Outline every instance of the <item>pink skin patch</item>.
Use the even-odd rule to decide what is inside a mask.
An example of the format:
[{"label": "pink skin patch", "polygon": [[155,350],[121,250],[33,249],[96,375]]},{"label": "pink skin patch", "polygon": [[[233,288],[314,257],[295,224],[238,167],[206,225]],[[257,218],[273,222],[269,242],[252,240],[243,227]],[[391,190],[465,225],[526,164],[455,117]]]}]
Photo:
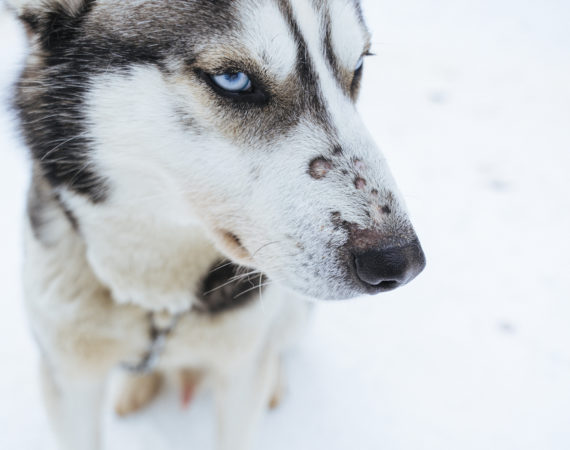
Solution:
[{"label": "pink skin patch", "polygon": [[322,179],[332,170],[333,166],[332,162],[324,158],[317,158],[312,161],[309,166],[309,173],[313,179]]},{"label": "pink skin patch", "polygon": [[377,204],[377,203],[373,201],[371,205],[372,207],[373,221],[377,223],[381,223],[385,220],[387,215],[391,214],[391,210],[387,205]]},{"label": "pink skin patch", "polygon": [[182,396],[181,400],[183,409],[188,409],[194,396],[195,388],[194,386],[186,385],[184,385],[182,391]]},{"label": "pink skin patch", "polygon": [[367,183],[363,178],[359,177],[357,178],[356,178],[354,183],[356,188],[359,190],[365,190]]},{"label": "pink skin patch", "polygon": [[354,161],[354,165],[357,171],[363,171],[366,169],[366,165],[360,160],[359,159],[355,159]]},{"label": "pink skin patch", "polygon": [[181,392],[181,401],[183,409],[187,409],[190,405],[194,397],[196,390],[201,379],[201,375],[197,372],[189,370],[183,370],[180,372]]}]

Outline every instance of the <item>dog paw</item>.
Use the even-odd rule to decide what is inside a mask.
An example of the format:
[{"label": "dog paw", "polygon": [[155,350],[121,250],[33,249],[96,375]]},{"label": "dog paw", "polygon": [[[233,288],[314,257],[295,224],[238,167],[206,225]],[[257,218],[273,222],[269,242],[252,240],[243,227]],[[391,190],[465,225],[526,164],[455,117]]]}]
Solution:
[{"label": "dog paw", "polygon": [[131,289],[127,287],[122,288],[114,286],[111,290],[113,299],[120,304],[133,304],[150,311],[167,311],[172,314],[188,311],[195,303],[195,299],[191,292],[190,288],[178,291],[156,290],[149,286],[147,290]]},{"label": "dog paw", "polygon": [[115,411],[118,416],[124,417],[134,413],[140,410],[149,404],[156,396],[159,392],[163,382],[163,378],[161,374],[157,373],[153,373],[146,375],[127,376],[122,385],[115,403]]}]

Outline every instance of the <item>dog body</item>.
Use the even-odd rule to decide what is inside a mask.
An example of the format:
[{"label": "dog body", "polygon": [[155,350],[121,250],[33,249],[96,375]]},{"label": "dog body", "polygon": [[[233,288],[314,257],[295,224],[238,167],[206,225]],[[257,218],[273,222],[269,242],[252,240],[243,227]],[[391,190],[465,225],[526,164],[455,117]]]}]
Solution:
[{"label": "dog body", "polygon": [[[101,402],[109,372],[120,363],[136,363],[147,350],[150,342],[148,311],[140,306],[117,303],[106,286],[94,275],[87,260],[84,240],[75,232],[66,215],[56,201],[48,200],[42,206],[50,215],[42,225],[45,240],[49,233],[49,241],[39,241],[30,226],[27,231],[25,279],[27,305],[34,333],[42,351],[44,392],[50,418],[64,449],[99,449],[99,423]],[[220,449],[250,449],[257,420],[270,401],[280,395],[280,356],[294,341],[307,320],[307,302],[276,286],[263,287],[262,299],[251,298],[244,306],[225,305],[219,310],[220,305],[202,306],[182,315],[172,333],[157,365],[153,368],[156,374],[189,368],[200,373],[215,391],[220,431]],[[134,411],[151,399],[153,393],[147,393],[141,385],[151,374],[127,376],[126,394],[116,401],[117,411],[123,414]],[[202,274],[223,271],[219,253],[206,241],[187,238],[187,248],[198,262],[193,265]],[[250,289],[258,296],[258,281],[241,283],[237,280],[226,294],[231,301],[235,295]],[[157,316],[159,325],[168,326],[171,314],[163,313]],[[216,295],[225,290],[226,286],[212,292]],[[219,280],[225,285],[229,278]]]},{"label": "dog body", "polygon": [[100,404],[107,376],[118,365],[140,369],[126,393],[144,392],[152,372],[191,369],[212,386],[218,406],[221,450],[249,450],[258,419],[269,400],[280,392],[279,359],[303,327],[308,315],[307,298],[340,299],[392,289],[410,281],[424,268],[424,257],[390,172],[355,110],[363,61],[371,44],[356,0],[122,0],[8,0],[31,34],[33,47],[17,88],[15,102],[25,139],[33,158],[33,178],[28,204],[29,223],[26,232],[25,290],[32,327],[43,355],[46,403],[63,449],[98,449]]}]

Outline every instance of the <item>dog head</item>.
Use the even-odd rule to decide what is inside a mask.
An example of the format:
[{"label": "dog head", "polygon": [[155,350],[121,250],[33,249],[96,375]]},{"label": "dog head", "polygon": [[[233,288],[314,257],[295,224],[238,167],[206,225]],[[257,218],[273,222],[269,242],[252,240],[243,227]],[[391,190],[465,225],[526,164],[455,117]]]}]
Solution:
[{"label": "dog head", "polygon": [[9,0],[33,36],[33,49],[16,95],[25,137],[46,178],[75,209],[80,203],[118,215],[135,212],[180,225],[199,222],[221,251],[235,261],[264,271],[270,278],[297,291],[318,298],[345,298],[393,289],[410,281],[424,268],[425,258],[387,165],[355,109],[365,59],[370,49],[370,38],[357,0]]}]

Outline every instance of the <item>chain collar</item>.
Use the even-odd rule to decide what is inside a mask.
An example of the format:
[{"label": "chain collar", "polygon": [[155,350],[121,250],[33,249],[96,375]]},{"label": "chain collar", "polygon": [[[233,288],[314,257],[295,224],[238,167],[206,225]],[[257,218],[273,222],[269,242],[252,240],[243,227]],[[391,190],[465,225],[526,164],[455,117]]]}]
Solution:
[{"label": "chain collar", "polygon": [[150,373],[156,368],[166,345],[167,339],[174,329],[179,321],[181,313],[173,315],[170,322],[166,328],[159,328],[156,323],[155,317],[155,313],[149,313],[150,331],[151,342],[147,350],[143,355],[139,362],[135,364],[122,362],[121,367],[131,374],[142,375]]}]

